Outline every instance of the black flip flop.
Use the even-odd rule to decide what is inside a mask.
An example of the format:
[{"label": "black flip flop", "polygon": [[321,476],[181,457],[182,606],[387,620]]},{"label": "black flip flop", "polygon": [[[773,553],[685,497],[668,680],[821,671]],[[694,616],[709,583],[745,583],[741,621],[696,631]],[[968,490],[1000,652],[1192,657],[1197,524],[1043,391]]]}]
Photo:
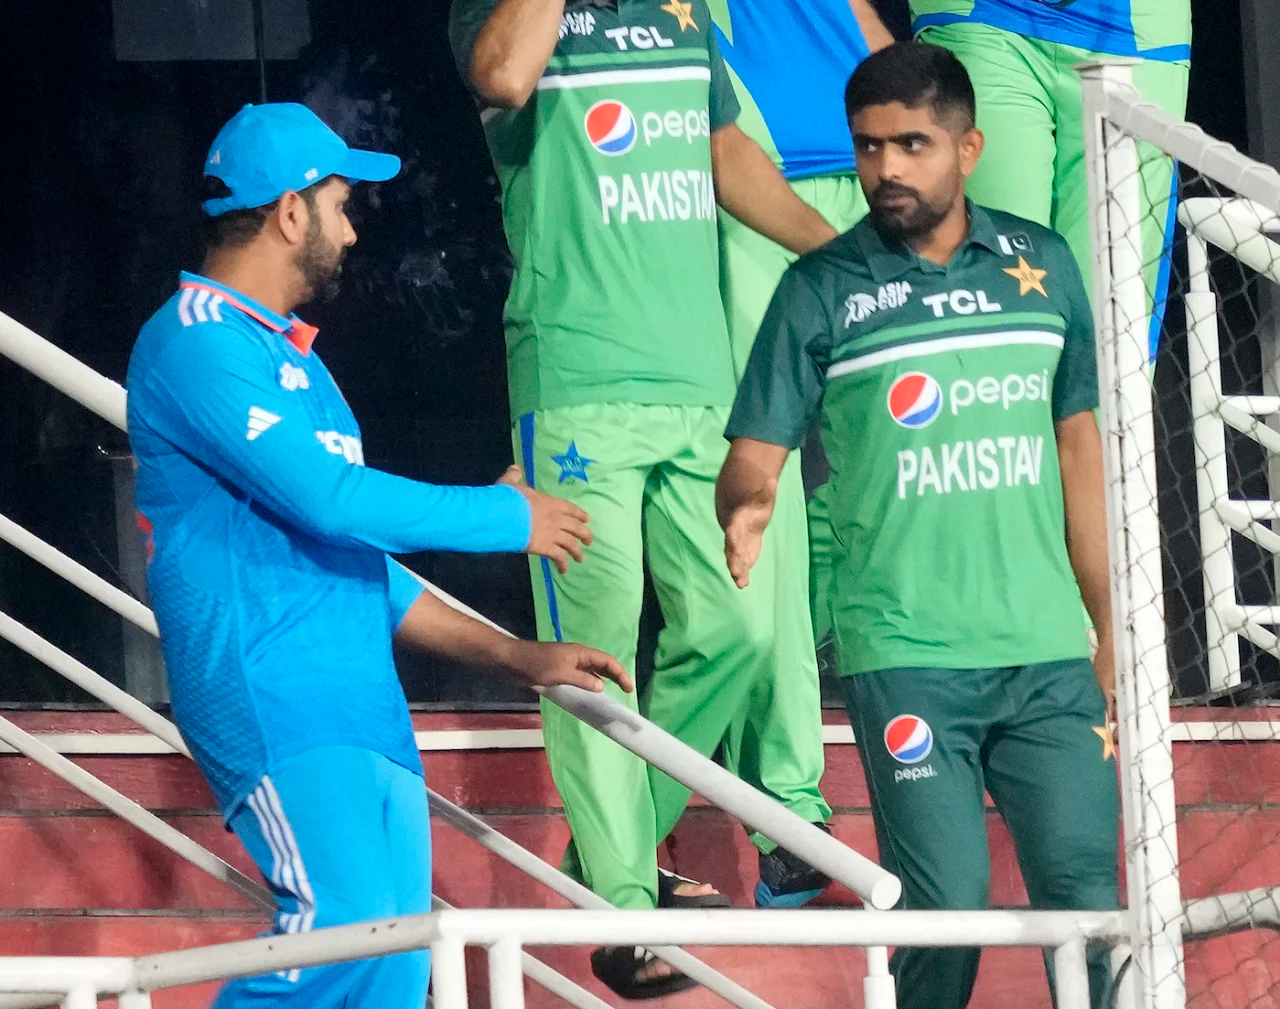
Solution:
[{"label": "black flip flop", "polygon": [[675,891],[678,886],[685,884],[700,885],[698,881],[658,868],[658,907],[669,909],[693,909],[726,908],[731,906],[730,898],[726,895],[718,892],[704,895],[678,895]]},{"label": "black flip flop", "polygon": [[644,1000],[660,998],[686,991],[697,986],[696,982],[680,972],[643,981],[636,980],[637,974],[655,957],[642,947],[615,946],[598,948],[590,956],[594,976],[621,998],[631,1000]]}]

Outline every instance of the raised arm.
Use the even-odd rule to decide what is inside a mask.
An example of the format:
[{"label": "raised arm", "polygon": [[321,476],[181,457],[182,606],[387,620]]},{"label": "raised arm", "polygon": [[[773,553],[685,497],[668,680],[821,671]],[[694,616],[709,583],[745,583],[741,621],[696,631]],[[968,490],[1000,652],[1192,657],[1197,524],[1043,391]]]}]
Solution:
[{"label": "raised arm", "polygon": [[711,137],[712,162],[718,203],[737,220],[793,252],[801,255],[836,237],[836,231],[821,215],[797,196],[765,152],[736,125],[730,124],[715,131]]},{"label": "raised arm", "polygon": [[884,25],[875,9],[868,0],[850,0],[850,5],[869,49],[874,52],[887,47],[894,42],[893,36]]},{"label": "raised arm", "polygon": [[454,0],[450,28],[457,61],[465,81],[485,104],[505,108],[520,108],[527,102],[544,72],[557,43],[560,24],[564,13],[564,0]]}]

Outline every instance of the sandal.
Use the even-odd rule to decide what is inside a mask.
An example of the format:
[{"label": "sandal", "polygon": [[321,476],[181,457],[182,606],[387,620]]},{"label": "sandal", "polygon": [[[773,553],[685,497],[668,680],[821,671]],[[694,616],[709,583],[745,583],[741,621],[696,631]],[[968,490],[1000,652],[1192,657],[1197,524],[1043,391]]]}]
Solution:
[{"label": "sandal", "polygon": [[658,867],[658,907],[669,909],[692,909],[725,908],[732,906],[728,896],[718,892],[700,895],[680,895],[675,892],[678,887],[685,884],[700,885],[697,881],[663,869]]},{"label": "sandal", "polygon": [[642,947],[616,946],[597,949],[590,956],[594,976],[621,998],[631,1000],[645,1000],[665,997],[697,987],[697,982],[678,972],[645,980],[637,980],[637,976],[645,966],[656,959],[652,953]]}]

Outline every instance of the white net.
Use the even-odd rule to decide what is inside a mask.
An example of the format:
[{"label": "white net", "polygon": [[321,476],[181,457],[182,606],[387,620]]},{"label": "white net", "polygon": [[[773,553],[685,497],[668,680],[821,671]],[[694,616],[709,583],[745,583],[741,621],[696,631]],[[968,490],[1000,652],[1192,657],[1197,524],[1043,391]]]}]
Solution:
[{"label": "white net", "polygon": [[1128,902],[1138,918],[1132,989],[1137,1005],[1233,1009],[1280,1006],[1280,907],[1269,888],[1280,887],[1280,616],[1276,593],[1280,506],[1280,293],[1280,176],[1186,124],[1164,117],[1123,83],[1125,71],[1109,70],[1086,87],[1103,121],[1090,153],[1099,342],[1117,640]]}]

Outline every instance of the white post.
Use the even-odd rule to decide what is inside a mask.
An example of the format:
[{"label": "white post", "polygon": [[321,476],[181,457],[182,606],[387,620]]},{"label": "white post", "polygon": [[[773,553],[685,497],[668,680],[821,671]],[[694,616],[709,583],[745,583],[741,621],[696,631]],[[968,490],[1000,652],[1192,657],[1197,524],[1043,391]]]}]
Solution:
[{"label": "white post", "polygon": [[151,1009],[151,996],[149,992],[137,990],[136,989],[120,993],[118,1004],[118,1009]]},{"label": "white post", "polygon": [[431,944],[432,1002],[435,1009],[467,1009],[468,1003],[464,944],[461,939],[443,938]]},{"label": "white post", "polygon": [[82,983],[77,984],[74,988],[70,989],[61,1004],[62,1009],[97,1009],[97,993],[92,984]]},{"label": "white post", "polygon": [[1222,396],[1217,305],[1210,283],[1206,242],[1188,229],[1189,288],[1184,297],[1188,342],[1188,366],[1204,588],[1209,688],[1217,692],[1240,684],[1240,653],[1233,614],[1237,607],[1234,564],[1230,531],[1217,509],[1228,497],[1225,426],[1218,412]]},{"label": "white post", "polygon": [[1141,249],[1141,184],[1136,141],[1105,120],[1113,97],[1139,99],[1132,86],[1132,61],[1082,64],[1091,233],[1094,253],[1094,294],[1111,568],[1120,742],[1125,771],[1122,785],[1129,905],[1136,913],[1135,966],[1141,971],[1140,996],[1144,1009],[1183,1009],[1185,1004],[1180,923],[1181,911],[1169,706],[1170,683],[1167,663],[1153,421],[1153,393],[1149,369],[1148,308]]},{"label": "white post", "polygon": [[1138,1009],[1135,980],[1136,971],[1132,960],[1133,952],[1132,947],[1127,943],[1120,943],[1112,948],[1110,962],[1111,974],[1115,991],[1112,998],[1113,1009]]},{"label": "white post", "polygon": [[520,941],[515,938],[505,938],[491,945],[488,950],[488,958],[490,993],[490,1009],[524,1009],[525,1004],[523,983],[522,952]]},{"label": "white post", "polygon": [[1054,952],[1055,982],[1055,1002],[1057,1009],[1091,1009],[1085,939],[1075,939],[1056,948]]},{"label": "white post", "polygon": [[895,981],[889,971],[889,960],[887,947],[882,946],[866,947],[867,967],[867,974],[864,980],[864,1009],[896,1009],[896,998]]}]

